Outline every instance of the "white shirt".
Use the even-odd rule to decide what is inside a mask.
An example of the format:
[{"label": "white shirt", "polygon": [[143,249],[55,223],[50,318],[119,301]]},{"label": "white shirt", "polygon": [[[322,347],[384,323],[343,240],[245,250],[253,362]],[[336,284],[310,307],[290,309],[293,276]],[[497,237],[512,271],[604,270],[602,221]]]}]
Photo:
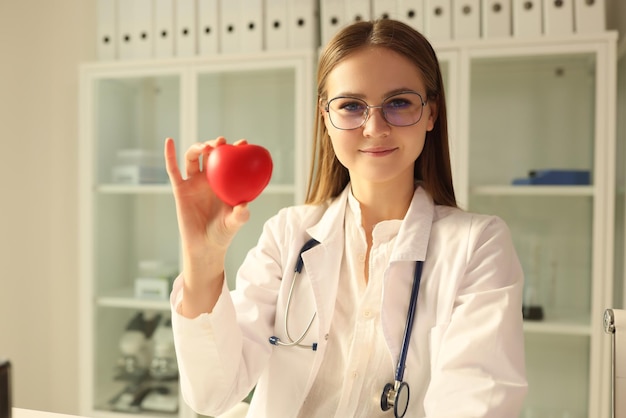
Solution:
[{"label": "white shirt", "polygon": [[393,415],[392,410],[383,412],[380,406],[380,398],[385,384],[393,383],[395,366],[387,348],[381,327],[380,314],[382,299],[382,277],[390,258],[397,234],[401,225],[401,220],[390,220],[379,223],[373,229],[373,240],[369,263],[369,279],[366,284],[364,272],[367,248],[365,233],[361,225],[361,213],[359,203],[350,192],[345,218],[345,245],[334,311],[328,341],[327,353],[322,362],[316,379],[300,413],[300,418],[359,417],[388,417]]}]

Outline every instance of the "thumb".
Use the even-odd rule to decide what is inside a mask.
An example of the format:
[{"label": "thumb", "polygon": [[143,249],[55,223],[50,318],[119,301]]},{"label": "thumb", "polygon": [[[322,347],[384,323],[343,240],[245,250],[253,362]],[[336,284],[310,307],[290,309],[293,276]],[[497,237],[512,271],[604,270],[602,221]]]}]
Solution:
[{"label": "thumb", "polygon": [[244,203],[233,207],[231,213],[227,216],[226,223],[228,229],[234,232],[238,231],[250,218],[250,212],[246,202]]}]

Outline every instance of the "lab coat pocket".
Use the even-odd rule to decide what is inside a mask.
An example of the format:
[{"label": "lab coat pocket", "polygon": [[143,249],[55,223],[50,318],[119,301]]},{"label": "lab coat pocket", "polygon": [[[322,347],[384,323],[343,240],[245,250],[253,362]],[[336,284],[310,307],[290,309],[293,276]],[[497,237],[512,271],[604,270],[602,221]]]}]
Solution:
[{"label": "lab coat pocket", "polygon": [[431,364],[430,363],[431,373],[432,373],[438,362],[439,354],[443,348],[443,344],[442,344],[445,332],[446,332],[449,326],[449,322],[444,322],[446,323],[439,324],[431,328],[429,335],[430,354]]}]

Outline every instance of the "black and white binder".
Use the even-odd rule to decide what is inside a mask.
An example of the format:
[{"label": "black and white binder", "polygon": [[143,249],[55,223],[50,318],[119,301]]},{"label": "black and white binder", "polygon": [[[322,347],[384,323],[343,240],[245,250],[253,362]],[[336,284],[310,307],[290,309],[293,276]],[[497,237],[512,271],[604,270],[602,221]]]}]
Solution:
[{"label": "black and white binder", "polygon": [[543,0],[544,12],[544,31],[545,35],[555,36],[568,35],[574,33],[574,11],[573,4],[574,0]]},{"label": "black and white binder", "polygon": [[154,0],[154,33],[153,37],[154,43],[154,56],[158,58],[168,58],[174,56],[174,0]]},{"label": "black and white binder", "polygon": [[197,25],[198,43],[198,54],[205,56],[219,54],[219,0],[197,0],[198,26]]},{"label": "black and white binder", "polygon": [[407,24],[420,32],[424,32],[425,13],[424,0],[398,0],[397,11],[399,20]]},{"label": "black and white binder", "polygon": [[541,0],[513,0],[513,21],[512,32],[514,37],[537,37],[543,35],[543,14]]},{"label": "black and white binder", "polygon": [[265,18],[264,22],[265,34],[265,50],[283,50],[288,48],[288,6],[289,0],[267,0],[264,5],[265,9]]},{"label": "black and white binder", "polygon": [[512,36],[512,19],[511,0],[482,0],[481,6],[482,24],[481,32],[483,38],[504,38]]},{"label": "black and white binder", "polygon": [[118,36],[116,25],[117,20],[116,9],[116,0],[97,0],[97,55],[98,59],[103,61],[114,60],[117,58],[117,48]]},{"label": "black and white binder", "polygon": [[197,41],[196,37],[197,33],[196,14],[196,0],[175,0],[175,54],[180,57],[187,57],[196,55],[197,51]]},{"label": "black and white binder", "polygon": [[450,40],[452,36],[452,0],[425,0],[425,33],[428,38],[433,41]]},{"label": "black and white binder", "polygon": [[606,30],[606,9],[605,0],[574,0],[575,32],[580,33],[598,33]]},{"label": "black and white binder", "polygon": [[452,16],[452,37],[455,39],[460,39],[464,40],[469,39],[479,39],[481,35],[480,14],[480,0],[458,0],[453,1]]}]

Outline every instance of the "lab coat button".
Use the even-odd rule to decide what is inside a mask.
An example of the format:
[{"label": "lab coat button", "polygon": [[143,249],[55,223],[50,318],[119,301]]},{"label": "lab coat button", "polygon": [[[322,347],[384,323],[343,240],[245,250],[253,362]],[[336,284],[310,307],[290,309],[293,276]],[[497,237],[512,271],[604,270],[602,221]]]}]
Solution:
[{"label": "lab coat button", "polygon": [[366,254],[359,254],[358,259],[359,262],[364,262],[366,258],[365,255]]},{"label": "lab coat button", "polygon": [[324,339],[327,340],[329,339],[329,334],[325,334]]}]

